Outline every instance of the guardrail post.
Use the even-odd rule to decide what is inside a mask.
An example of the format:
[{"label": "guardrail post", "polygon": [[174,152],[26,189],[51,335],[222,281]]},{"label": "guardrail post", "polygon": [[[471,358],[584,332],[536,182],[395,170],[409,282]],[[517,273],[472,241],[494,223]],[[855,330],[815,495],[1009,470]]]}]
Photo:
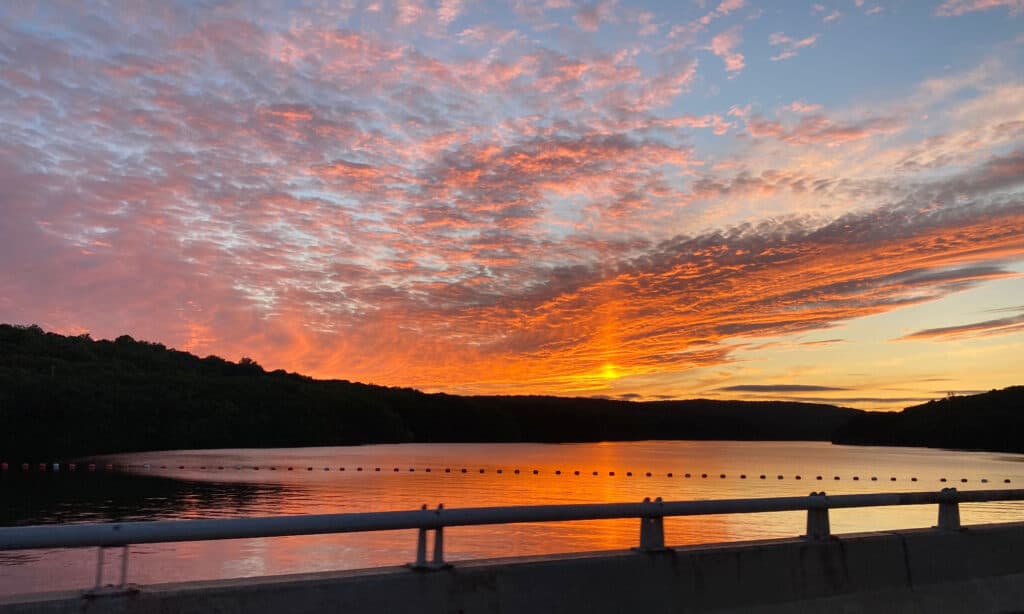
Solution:
[{"label": "guardrail post", "polygon": [[[443,569],[450,566],[444,561],[443,554],[444,549],[443,542],[443,527],[439,524],[434,530],[434,548],[431,561],[427,563],[427,533],[430,529],[421,526],[418,530],[416,561],[408,566],[411,568],[419,571]],[[437,509],[434,513],[439,517],[444,508],[443,504],[439,504]],[[426,511],[428,506],[423,503],[421,510]]]},{"label": "guardrail post", "polygon": [[643,503],[651,507],[651,514],[641,517],[640,534],[640,544],[637,550],[641,552],[656,552],[665,550],[664,535],[663,517],[660,513],[662,506],[662,500],[659,496],[652,504],[650,498],[645,498]]},{"label": "guardrail post", "polygon": [[809,499],[807,513],[806,539],[815,541],[828,540],[830,536],[830,525],[828,505],[826,494],[823,490],[823,492],[811,492]]},{"label": "guardrail post", "polygon": [[97,555],[97,564],[94,588],[98,589],[102,588],[102,583],[104,567],[104,560],[105,548],[99,545]]},{"label": "guardrail post", "polygon": [[941,530],[955,531],[961,529],[957,492],[956,488],[943,488],[940,492],[940,497],[937,528]]},{"label": "guardrail post", "polygon": [[97,559],[95,581],[94,587],[83,592],[84,596],[95,597],[106,595],[114,595],[133,592],[137,590],[137,588],[128,584],[127,580],[130,545],[126,544],[121,547],[121,559],[120,580],[117,586],[112,585],[104,586],[103,581],[105,562],[105,552],[108,547],[102,546],[97,547]]},{"label": "guardrail post", "polygon": [[[431,564],[431,568],[436,569],[446,568],[448,565],[443,558],[443,526],[439,525],[435,530],[435,535],[433,556]],[[436,512],[440,518],[440,516],[443,509],[443,504],[439,504]]]},{"label": "guardrail post", "polygon": [[127,586],[128,562],[129,558],[129,545],[124,545],[122,548],[121,575],[119,587],[124,588]]},{"label": "guardrail post", "polygon": [[[412,567],[415,569],[424,569],[427,567],[426,558],[426,528],[420,527],[418,530],[416,559]],[[428,505],[422,504],[421,510],[426,510]]]}]

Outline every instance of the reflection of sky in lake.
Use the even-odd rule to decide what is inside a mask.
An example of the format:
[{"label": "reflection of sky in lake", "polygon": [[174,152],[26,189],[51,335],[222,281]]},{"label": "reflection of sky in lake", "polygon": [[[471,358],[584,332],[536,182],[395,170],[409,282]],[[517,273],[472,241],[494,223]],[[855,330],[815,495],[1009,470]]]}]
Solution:
[{"label": "reflection of sky in lake", "polygon": [[[804,495],[820,489],[832,494],[937,490],[947,485],[962,488],[1006,488],[1024,484],[1023,456],[906,448],[847,447],[805,442],[634,442],[554,445],[530,444],[386,445],[339,448],[157,452],[111,457],[113,463],[134,467],[129,474],[8,475],[3,481],[5,503],[0,520],[4,525],[125,519],[188,518],[399,510],[444,504],[447,508],[531,504],[639,501],[646,497],[681,500]],[[132,548],[130,580],[139,583],[287,573],[401,564],[414,558],[415,534],[411,531],[143,545]],[[453,528],[446,530],[445,554],[450,560],[626,548],[636,545],[639,527],[634,519],[584,522]],[[94,575],[95,550],[0,553],[0,593],[87,586]],[[799,535],[806,519],[801,512],[666,519],[666,541],[674,545]],[[936,506],[832,511],[831,524],[835,533],[935,525]],[[1020,503],[962,505],[961,514],[965,524],[1021,520],[1024,510]],[[107,578],[116,578],[119,556],[107,556]]]}]

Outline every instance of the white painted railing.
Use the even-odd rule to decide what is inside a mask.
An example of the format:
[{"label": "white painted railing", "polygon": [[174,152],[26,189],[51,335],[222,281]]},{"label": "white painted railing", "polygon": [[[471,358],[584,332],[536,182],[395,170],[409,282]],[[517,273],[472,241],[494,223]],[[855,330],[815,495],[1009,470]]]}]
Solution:
[{"label": "white painted railing", "polygon": [[[45,548],[98,547],[96,589],[102,588],[103,553],[105,548],[122,547],[120,590],[127,586],[128,547],[136,544],[412,529],[418,529],[416,560],[410,566],[421,571],[446,567],[443,555],[443,531],[445,527],[501,524],[636,518],[641,519],[638,552],[656,552],[664,549],[664,517],[795,511],[807,511],[806,540],[826,540],[830,538],[829,509],[938,504],[937,530],[956,530],[960,528],[959,503],[1024,500],[1024,489],[960,491],[949,487],[938,492],[884,493],[829,496],[824,493],[813,492],[807,497],[792,497],[669,502],[645,499],[642,503],[579,504],[447,509],[443,508],[402,511],[199,520],[181,520],[32,526],[0,528],[0,551]],[[427,560],[427,531],[434,531],[434,546],[431,559]]]}]

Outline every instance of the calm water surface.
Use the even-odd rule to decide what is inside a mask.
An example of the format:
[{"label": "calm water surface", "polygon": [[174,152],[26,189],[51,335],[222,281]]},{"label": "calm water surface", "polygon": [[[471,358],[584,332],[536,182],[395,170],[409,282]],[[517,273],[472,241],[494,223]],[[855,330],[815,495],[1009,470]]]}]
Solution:
[{"label": "calm water surface", "polygon": [[[40,474],[7,473],[0,482],[0,524],[5,526],[67,522],[231,517],[419,509],[421,505],[454,507],[640,501],[645,497],[682,500],[804,495],[821,489],[831,494],[878,492],[934,491],[946,486],[968,489],[1020,487],[1024,482],[1024,455],[901,448],[836,446],[815,442],[652,442],[587,444],[418,444],[263,450],[216,450],[142,453],[104,458],[119,468],[117,472]],[[138,584],[369,567],[407,563],[415,557],[415,531],[144,545],[132,547],[129,580]],[[627,548],[637,544],[638,520],[623,520],[456,528],[445,530],[446,559],[452,560]],[[0,595],[90,586],[95,572],[95,549],[0,552]],[[800,535],[806,518],[801,512],[666,519],[666,542],[675,545]],[[836,533],[934,525],[936,506],[898,508],[831,511],[831,526]],[[1023,503],[961,505],[964,524],[1024,520]],[[119,572],[119,552],[110,550],[106,579],[115,581]]]}]

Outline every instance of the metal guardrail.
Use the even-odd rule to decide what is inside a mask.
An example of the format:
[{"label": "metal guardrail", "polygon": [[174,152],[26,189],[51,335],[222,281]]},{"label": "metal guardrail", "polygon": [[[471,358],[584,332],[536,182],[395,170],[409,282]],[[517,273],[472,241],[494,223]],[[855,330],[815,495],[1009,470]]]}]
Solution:
[{"label": "metal guardrail", "polygon": [[[806,540],[826,540],[830,538],[829,509],[938,504],[937,530],[960,530],[959,503],[1024,500],[1024,489],[961,491],[947,487],[938,492],[883,493],[829,496],[822,492],[813,492],[807,497],[792,497],[664,502],[660,498],[636,503],[580,504],[445,509],[442,505],[432,510],[402,511],[198,520],[179,520],[32,526],[0,528],[0,551],[45,548],[99,547],[95,589],[101,589],[104,548],[122,547],[121,583],[115,590],[127,588],[128,547],[137,544],[412,529],[418,529],[416,561],[410,565],[413,569],[426,570],[447,567],[443,555],[443,531],[444,527],[544,522],[637,518],[641,520],[638,552],[655,552],[665,549],[663,521],[664,517],[795,511],[807,511]],[[431,561],[427,561],[427,531],[434,531],[434,546]]]}]

